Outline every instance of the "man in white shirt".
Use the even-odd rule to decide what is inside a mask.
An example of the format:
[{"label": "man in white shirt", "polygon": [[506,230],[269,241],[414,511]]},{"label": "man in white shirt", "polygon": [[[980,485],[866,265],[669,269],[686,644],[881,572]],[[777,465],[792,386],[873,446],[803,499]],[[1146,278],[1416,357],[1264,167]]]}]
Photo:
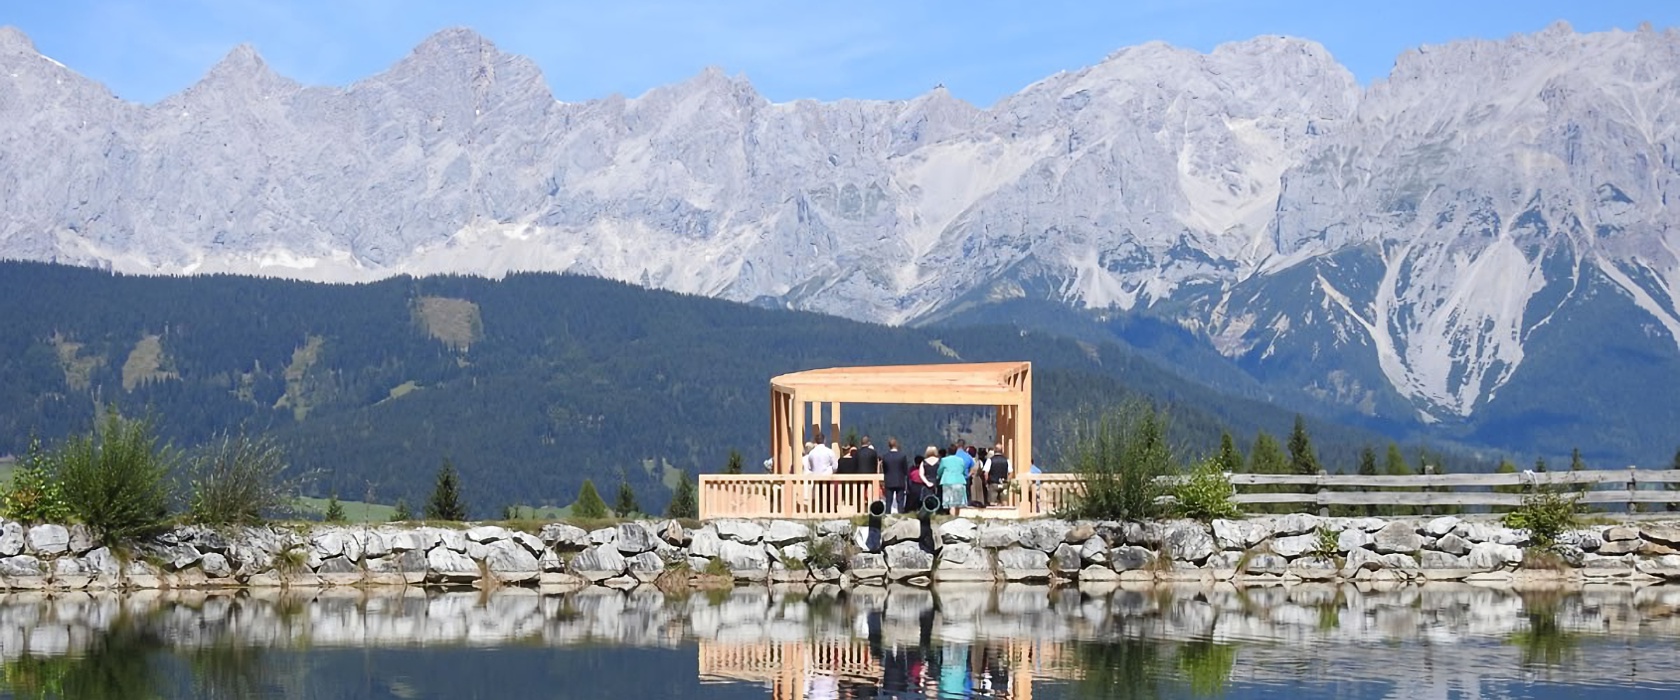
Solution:
[{"label": "man in white shirt", "polygon": [[[813,476],[824,476],[834,474],[837,468],[838,460],[833,450],[822,442],[822,435],[817,435],[815,442],[806,442],[805,447],[805,454],[803,458],[803,466],[806,473]],[[804,490],[804,501],[807,510],[814,511],[821,508],[823,504],[816,504],[812,502],[814,483],[807,480]]]}]

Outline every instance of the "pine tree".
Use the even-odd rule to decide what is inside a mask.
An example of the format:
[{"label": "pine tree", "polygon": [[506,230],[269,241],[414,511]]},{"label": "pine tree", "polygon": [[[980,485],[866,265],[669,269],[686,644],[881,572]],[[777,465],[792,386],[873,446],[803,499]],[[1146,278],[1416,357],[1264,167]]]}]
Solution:
[{"label": "pine tree", "polygon": [[1547,466],[1543,457],[1537,457],[1535,462],[1534,469],[1535,473],[1547,473]]},{"label": "pine tree", "polygon": [[742,473],[743,467],[743,457],[737,449],[731,449],[724,472],[726,474],[738,475]]},{"label": "pine tree", "polygon": [[[1371,446],[1365,445],[1360,452],[1357,473],[1362,476],[1378,476],[1375,452]],[[1363,507],[1364,513],[1369,516],[1378,514],[1378,507],[1374,504],[1368,504]]]},{"label": "pine tree", "polygon": [[1228,473],[1242,472],[1244,465],[1243,457],[1236,449],[1233,438],[1228,431],[1222,430],[1220,450],[1216,459],[1221,470]]},{"label": "pine tree", "polygon": [[406,499],[399,498],[395,505],[395,509],[391,519],[392,522],[405,522],[413,519],[413,515],[410,506],[407,504]]},{"label": "pine tree", "polygon": [[1249,456],[1249,472],[1257,474],[1278,474],[1285,473],[1287,462],[1276,440],[1263,430],[1258,432]]},{"label": "pine tree", "polygon": [[622,478],[618,489],[616,502],[613,510],[615,515],[620,518],[626,518],[641,511],[631,486],[626,479]]},{"label": "pine tree", "polygon": [[697,493],[693,482],[685,471],[680,476],[679,483],[665,513],[668,518],[698,518],[697,507]]},{"label": "pine tree", "polygon": [[1394,476],[1406,476],[1414,474],[1413,470],[1405,459],[1399,446],[1395,443],[1391,442],[1388,447],[1386,455],[1384,474]]},{"label": "pine tree", "polygon": [[1573,448],[1571,456],[1570,471],[1581,471],[1586,468],[1584,461],[1578,448]]},{"label": "pine tree", "polygon": [[[1414,473],[1404,456],[1402,451],[1398,444],[1390,442],[1386,452],[1384,474],[1391,476],[1408,476]],[[1386,506],[1380,509],[1385,515],[1410,515],[1414,510],[1407,506]]]},{"label": "pine tree", "polygon": [[[1249,454],[1248,471],[1254,474],[1283,474],[1287,469],[1287,461],[1278,442],[1269,434],[1262,430],[1257,435]],[[1287,504],[1279,504],[1256,507],[1260,512],[1288,512],[1295,509]],[[1287,492],[1287,487],[1266,486],[1256,488],[1254,492],[1265,493]]]},{"label": "pine tree", "polygon": [[1321,470],[1321,466],[1306,430],[1303,417],[1298,413],[1295,418],[1294,426],[1288,442],[1291,472],[1300,475],[1317,475]]},{"label": "pine tree", "polygon": [[343,523],[346,519],[346,514],[336,494],[331,494],[324,516],[324,521],[332,523]]},{"label": "pine tree", "polygon": [[572,506],[571,515],[577,518],[588,519],[604,519],[609,515],[606,505],[597,492],[595,487],[590,479],[585,479],[576,500]]},{"label": "pine tree", "polygon": [[435,488],[425,508],[427,520],[462,521],[467,520],[467,511],[461,502],[458,475],[450,460],[445,458],[437,475]]},{"label": "pine tree", "polygon": [[[1502,459],[1495,471],[1496,474],[1513,474],[1517,473],[1517,469],[1514,463],[1507,459]],[[1521,484],[1495,486],[1492,490],[1497,493],[1521,493],[1523,489]],[[1493,508],[1494,512],[1509,512],[1512,508],[1501,506]]]}]

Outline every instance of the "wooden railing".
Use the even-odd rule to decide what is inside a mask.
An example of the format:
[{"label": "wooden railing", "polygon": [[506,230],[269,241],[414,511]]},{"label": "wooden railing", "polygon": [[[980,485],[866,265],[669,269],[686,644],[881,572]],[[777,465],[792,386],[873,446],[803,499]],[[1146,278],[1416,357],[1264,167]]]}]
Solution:
[{"label": "wooden railing", "polygon": [[[1521,505],[1525,492],[1543,486],[1580,491],[1578,503],[1594,506],[1621,505],[1631,512],[1639,505],[1679,503],[1680,470],[1629,470],[1491,474],[1431,474],[1404,476],[1257,474],[1227,474],[1235,490],[1233,501],[1242,506],[1297,504],[1312,507],[1383,505],[1421,507],[1444,506],[1507,507]],[[699,479],[699,514],[702,519],[729,517],[815,519],[846,518],[866,514],[870,503],[882,497],[880,475],[752,475],[702,475]],[[1013,481],[1001,501],[981,513],[1007,517],[1038,517],[1066,510],[1082,494],[1083,479],[1075,473],[1024,475]],[[1293,487],[1287,492],[1252,492],[1253,487]]]},{"label": "wooden railing", "polygon": [[[880,475],[743,474],[739,475],[700,475],[698,482],[699,518],[770,518],[815,519],[847,518],[867,514],[869,504],[884,497]],[[1078,496],[1083,481],[1076,474],[1037,474],[1021,476],[990,511],[1015,517],[1031,517],[1053,513],[1065,508]],[[907,504],[913,510],[917,504]]]}]

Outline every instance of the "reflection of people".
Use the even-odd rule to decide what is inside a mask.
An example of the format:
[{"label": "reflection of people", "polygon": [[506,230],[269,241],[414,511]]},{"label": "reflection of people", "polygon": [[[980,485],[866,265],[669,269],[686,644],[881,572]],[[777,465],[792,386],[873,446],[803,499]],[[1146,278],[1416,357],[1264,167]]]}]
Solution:
[{"label": "reflection of people", "polygon": [[836,677],[827,672],[809,668],[806,673],[804,697],[808,700],[837,700],[839,696],[839,687]]}]

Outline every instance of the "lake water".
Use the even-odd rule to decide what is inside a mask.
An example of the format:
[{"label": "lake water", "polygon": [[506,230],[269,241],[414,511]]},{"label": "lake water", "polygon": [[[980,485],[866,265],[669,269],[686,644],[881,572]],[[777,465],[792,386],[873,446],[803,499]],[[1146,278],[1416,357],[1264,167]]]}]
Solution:
[{"label": "lake water", "polygon": [[671,597],[654,590],[378,592],[343,590],[258,594],[13,595],[0,597],[1,697],[134,698],[943,698],[1465,698],[1680,698],[1680,587],[1604,587],[1564,593],[1523,593],[1458,585],[1374,590],[1325,585],[1239,589],[1191,587],[1049,589],[1041,587],[944,587],[937,589],[748,588]]}]

